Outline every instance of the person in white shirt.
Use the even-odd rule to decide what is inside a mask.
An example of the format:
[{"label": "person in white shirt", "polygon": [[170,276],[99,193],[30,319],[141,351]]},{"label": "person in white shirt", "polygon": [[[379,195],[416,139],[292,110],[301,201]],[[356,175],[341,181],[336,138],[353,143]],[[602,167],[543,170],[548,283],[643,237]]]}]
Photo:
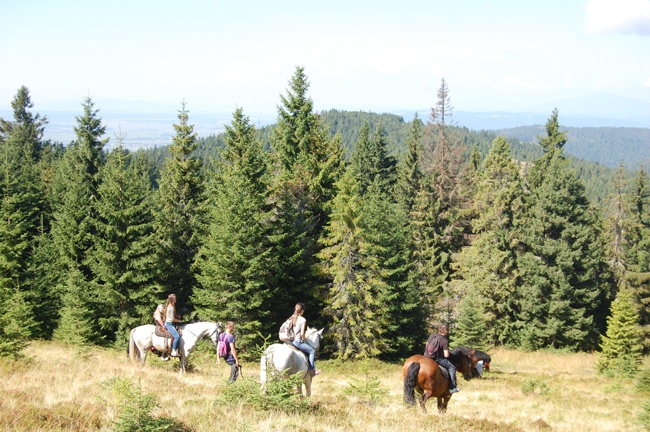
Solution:
[{"label": "person in white shirt", "polygon": [[311,376],[319,375],[320,371],[315,368],[315,350],[305,340],[305,333],[307,329],[307,324],[306,319],[302,316],[304,312],[305,307],[303,303],[297,303],[294,308],[294,312],[292,316],[292,320],[295,337],[292,343],[298,349],[308,355],[308,362]]}]

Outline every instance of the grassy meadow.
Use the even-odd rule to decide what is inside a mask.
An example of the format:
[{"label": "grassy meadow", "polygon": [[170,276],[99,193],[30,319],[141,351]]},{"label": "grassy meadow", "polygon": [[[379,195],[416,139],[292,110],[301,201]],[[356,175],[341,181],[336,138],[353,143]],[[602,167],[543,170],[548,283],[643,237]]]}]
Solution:
[{"label": "grassy meadow", "polygon": [[[226,383],[230,369],[226,364],[216,365],[214,351],[206,340],[190,358],[190,373],[180,377],[175,364],[150,356],[144,369],[130,363],[125,352],[99,348],[79,348],[52,342],[34,342],[25,350],[26,358],[22,360],[0,360],[0,427],[5,430],[48,431],[118,430],[122,416],[147,410],[155,418],[167,420],[171,430],[197,431],[406,431],[410,430],[471,431],[645,431],[639,420],[642,405],[650,400],[647,385],[643,393],[633,379],[618,379],[597,375],[595,368],[597,354],[541,352],[531,353],[502,349],[492,350],[492,370],[481,379],[465,381],[459,376],[461,392],[452,396],[446,415],[438,414],[434,400],[429,400],[427,413],[403,407],[401,365],[376,361],[356,362],[318,361],[322,374],[314,378],[312,400],[292,403],[285,409],[264,409],[247,396],[259,396],[259,366],[253,362],[244,364],[243,375],[233,386]],[[646,357],[644,368],[650,370],[650,362]]]}]

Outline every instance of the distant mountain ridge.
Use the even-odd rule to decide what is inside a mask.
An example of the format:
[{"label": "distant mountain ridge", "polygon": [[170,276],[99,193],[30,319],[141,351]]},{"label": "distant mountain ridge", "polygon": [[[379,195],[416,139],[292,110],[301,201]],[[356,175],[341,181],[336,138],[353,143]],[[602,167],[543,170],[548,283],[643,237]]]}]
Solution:
[{"label": "distant mountain ridge", "polygon": [[[605,127],[650,128],[650,103],[637,99],[607,94],[598,94],[561,100],[553,103],[531,106],[525,111],[516,112],[496,111],[473,112],[454,110],[452,120],[453,124],[473,130],[499,130],[544,124],[554,108],[558,108],[560,124],[566,127]],[[111,139],[109,146],[113,145],[120,130],[128,135],[123,143],[130,149],[146,148],[169,145],[173,134],[173,124],[177,122],[178,107],[141,101],[127,101],[108,98],[98,99],[94,102],[107,129],[107,136]],[[68,101],[59,106],[47,104],[42,109],[37,105],[34,111],[47,116],[50,121],[45,131],[45,137],[66,144],[74,139],[75,117],[81,114],[81,105]],[[232,119],[232,112],[209,112],[194,109],[189,103],[189,119],[199,136],[207,136],[221,132]],[[267,112],[245,112],[257,127],[274,124],[277,114],[274,106]],[[425,122],[429,119],[430,108],[413,110],[393,110],[388,114],[395,114],[410,122],[415,113]],[[11,119],[13,115],[9,109],[0,109],[0,118]]]},{"label": "distant mountain ridge", "polygon": [[[558,109],[560,123],[567,127],[625,127],[650,128],[650,103],[642,100],[616,95],[602,93],[587,96],[563,99],[551,103],[539,104],[515,112],[509,111],[454,111],[452,119],[455,124],[474,130],[491,130],[534,125],[543,125],[549,117],[554,108]],[[408,122],[412,119],[415,111],[400,110],[396,112],[404,117]],[[430,109],[417,110],[419,117],[426,120],[430,114]]]},{"label": "distant mountain ridge", "polygon": [[[646,169],[650,167],[650,129],[646,128],[591,127],[560,127],[567,132],[567,143],[565,147],[565,153],[586,160],[596,162],[609,167],[615,167],[622,163],[629,169],[636,170],[642,166]],[[537,143],[537,137],[545,134],[544,126],[521,126],[515,128],[496,130],[492,132],[504,135],[507,138],[514,138],[522,142]]]}]

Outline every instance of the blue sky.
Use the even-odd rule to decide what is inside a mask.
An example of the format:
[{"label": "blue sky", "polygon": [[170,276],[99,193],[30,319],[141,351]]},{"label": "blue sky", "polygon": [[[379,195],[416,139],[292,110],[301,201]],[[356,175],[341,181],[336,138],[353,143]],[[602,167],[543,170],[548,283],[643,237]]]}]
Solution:
[{"label": "blue sky", "polygon": [[104,105],[142,107],[142,101],[177,110],[183,98],[194,112],[230,112],[241,106],[247,113],[274,113],[296,65],[304,66],[311,83],[310,94],[317,110],[330,109],[377,111],[415,110],[434,106],[442,77],[448,82],[453,106],[462,111],[498,110],[517,111],[562,99],[605,93],[635,98],[650,103],[650,0],[428,1],[197,1],[72,1],[0,0],[0,109],[9,109],[11,100],[21,85],[29,87],[36,110],[75,109],[86,95],[91,95],[101,110]]}]

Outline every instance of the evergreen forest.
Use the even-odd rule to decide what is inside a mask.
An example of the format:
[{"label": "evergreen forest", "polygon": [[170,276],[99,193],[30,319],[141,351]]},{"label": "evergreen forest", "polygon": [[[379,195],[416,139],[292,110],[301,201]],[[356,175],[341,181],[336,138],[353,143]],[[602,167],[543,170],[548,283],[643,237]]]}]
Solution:
[{"label": "evergreen forest", "polygon": [[292,313],[295,302],[305,302],[308,324],[325,328],[321,355],[340,359],[375,358],[397,360],[422,351],[428,334],[443,323],[449,325],[452,347],[455,340],[480,349],[503,346],[534,350],[604,351],[603,370],[618,362],[609,360],[628,345],[633,347],[620,367],[633,372],[642,354],[650,351],[650,192],[644,167],[609,167],[568,156],[565,151],[574,131],[560,128],[560,113],[555,109],[532,141],[454,126],[449,88],[443,79],[429,117],[406,122],[396,115],[336,111],[315,112],[304,67],[296,67],[278,103],[276,124],[257,129],[241,107],[236,109],[223,134],[199,138],[194,131],[188,106],[182,103],[169,147],[130,152],[120,136],[111,152],[99,108],[87,97],[76,120],[75,140],[65,145],[42,139],[48,119],[34,112],[30,91],[21,86],[12,101],[13,119],[1,119],[0,294],[0,353],[17,355],[30,340],[41,339],[124,348],[131,328],[151,322],[155,306],[175,292],[183,320],[236,321],[239,349],[252,357],[267,340],[275,340],[280,324]]}]

